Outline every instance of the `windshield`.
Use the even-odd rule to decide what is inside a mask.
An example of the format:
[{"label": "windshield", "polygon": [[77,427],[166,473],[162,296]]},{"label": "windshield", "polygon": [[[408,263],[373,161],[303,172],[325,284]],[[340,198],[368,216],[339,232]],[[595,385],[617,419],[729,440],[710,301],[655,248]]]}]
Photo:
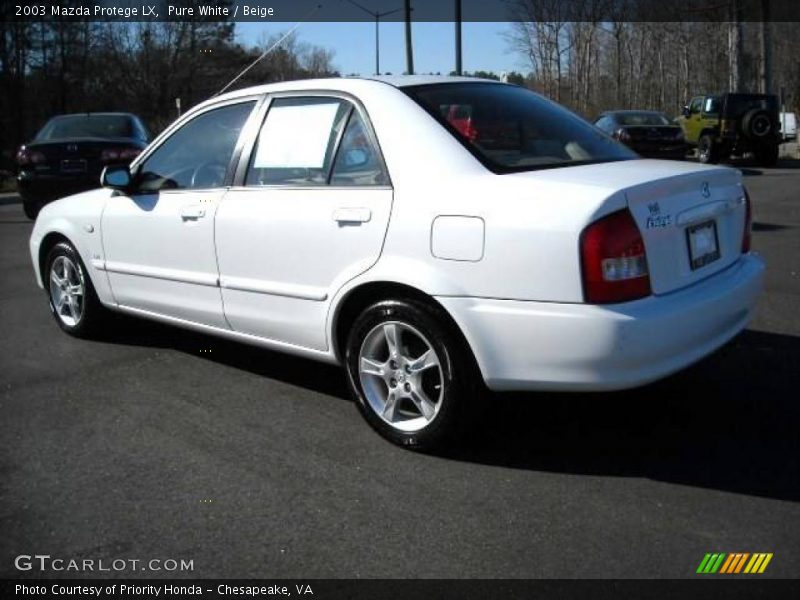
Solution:
[{"label": "windshield", "polygon": [[124,115],[108,115],[86,114],[84,115],[74,115],[57,117],[50,120],[42,129],[36,137],[37,141],[69,138],[92,137],[106,138],[125,137],[134,137],[130,118]]},{"label": "windshield", "polygon": [[473,83],[449,83],[405,88],[408,94],[438,120],[490,169],[500,173],[632,159],[638,156],[567,110],[526,89],[517,86],[477,82]]},{"label": "windshield", "polygon": [[621,126],[658,126],[671,125],[670,121],[663,114],[652,112],[636,112],[632,113],[618,113],[617,120]]}]

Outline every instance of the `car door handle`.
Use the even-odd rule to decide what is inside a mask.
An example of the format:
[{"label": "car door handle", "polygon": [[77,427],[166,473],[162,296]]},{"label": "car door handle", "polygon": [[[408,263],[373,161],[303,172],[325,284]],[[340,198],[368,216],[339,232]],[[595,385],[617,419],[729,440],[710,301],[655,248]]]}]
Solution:
[{"label": "car door handle", "polygon": [[333,212],[333,219],[339,223],[361,223],[368,222],[371,218],[371,210],[367,208],[340,208]]},{"label": "car door handle", "polygon": [[180,215],[183,221],[191,220],[197,220],[204,217],[206,213],[205,208],[200,206],[186,206],[181,209]]}]

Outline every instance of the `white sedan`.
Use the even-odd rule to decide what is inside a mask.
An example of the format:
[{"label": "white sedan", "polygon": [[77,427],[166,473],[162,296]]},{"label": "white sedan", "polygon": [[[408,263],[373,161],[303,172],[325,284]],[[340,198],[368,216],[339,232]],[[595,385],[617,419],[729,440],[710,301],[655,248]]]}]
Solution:
[{"label": "white sedan", "polygon": [[751,205],[738,170],[641,158],[561,107],[524,88],[474,79],[434,77],[339,79],[285,82],[235,91],[200,104],[163,132],[129,167],[107,167],[99,189],[56,201],[42,209],[29,244],[37,279],[46,292],[57,324],[70,335],[85,336],[97,331],[111,309],[345,366],[361,414],[375,429],[395,443],[422,448],[443,443],[470,423],[483,390],[612,390],[645,384],[688,366],[727,342],[748,324],[761,288],[764,264],[750,249]]}]

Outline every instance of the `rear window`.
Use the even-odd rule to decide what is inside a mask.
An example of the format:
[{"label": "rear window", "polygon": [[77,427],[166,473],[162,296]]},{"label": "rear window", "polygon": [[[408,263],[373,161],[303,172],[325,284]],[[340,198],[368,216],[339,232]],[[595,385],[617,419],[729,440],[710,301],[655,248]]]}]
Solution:
[{"label": "rear window", "polygon": [[619,113],[617,116],[617,121],[624,126],[663,126],[671,124],[667,117],[659,113],[638,112],[636,113]]},{"label": "rear window", "polygon": [[36,137],[36,141],[42,141],[56,139],[86,137],[113,138],[118,137],[134,137],[131,120],[128,116],[120,115],[88,115],[80,115],[56,117],[48,122],[42,129]]},{"label": "rear window", "polygon": [[476,82],[472,83],[450,83],[405,88],[407,93],[441,123],[492,171],[502,173],[634,159],[637,155],[564,108],[526,89],[509,85]]}]

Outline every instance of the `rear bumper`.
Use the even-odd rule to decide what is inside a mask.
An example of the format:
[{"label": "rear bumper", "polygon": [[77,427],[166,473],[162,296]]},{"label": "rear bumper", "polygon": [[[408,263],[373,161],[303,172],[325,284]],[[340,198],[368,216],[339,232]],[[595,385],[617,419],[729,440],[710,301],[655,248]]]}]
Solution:
[{"label": "rear bumper", "polygon": [[528,390],[601,391],[635,387],[659,379],[690,365],[722,346],[744,328],[750,319],[763,283],[764,262],[757,256],[750,253],[722,272],[685,289],[624,304],[600,306],[487,299],[443,297],[437,298],[460,326],[473,350],[487,385],[494,390]]}]

